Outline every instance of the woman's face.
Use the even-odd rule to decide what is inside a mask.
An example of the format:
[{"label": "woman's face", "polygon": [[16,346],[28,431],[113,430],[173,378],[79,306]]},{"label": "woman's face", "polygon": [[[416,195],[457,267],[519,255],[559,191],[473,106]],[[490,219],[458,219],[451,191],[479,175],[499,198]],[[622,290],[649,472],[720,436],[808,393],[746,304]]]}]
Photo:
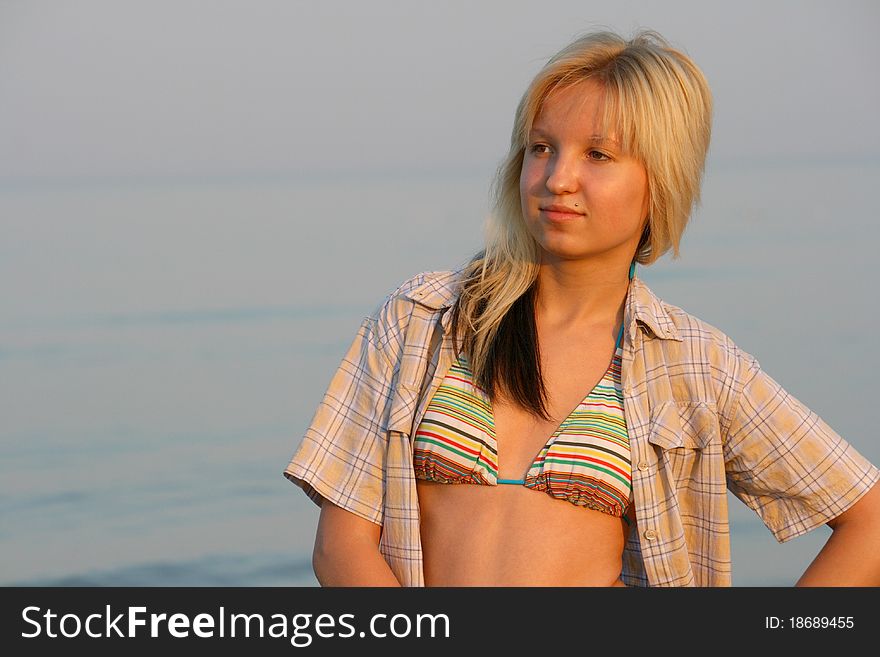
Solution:
[{"label": "woman's face", "polygon": [[601,85],[591,80],[586,80],[564,89],[555,91],[546,99],[529,135],[520,178],[520,191],[523,214],[530,232],[541,248],[544,262],[559,260],[592,259],[613,264],[628,265],[634,254],[643,230],[648,208],[647,173],[640,161],[622,151],[613,134],[600,135],[604,91]]}]

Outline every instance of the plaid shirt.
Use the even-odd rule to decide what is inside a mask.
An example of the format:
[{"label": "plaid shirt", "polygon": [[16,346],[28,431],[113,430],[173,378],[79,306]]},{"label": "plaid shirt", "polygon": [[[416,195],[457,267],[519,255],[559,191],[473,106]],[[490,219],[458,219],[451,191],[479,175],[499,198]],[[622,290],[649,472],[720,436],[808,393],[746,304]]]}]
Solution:
[{"label": "plaid shirt", "polygon": [[[626,300],[621,382],[631,455],[636,523],[625,546],[621,578],[628,586],[731,586],[727,488],[754,510],[780,543],[832,520],[851,506],[880,479],[880,471],[761,369],[758,361],[716,328],[656,297],[640,278],[632,278]],[[455,300],[458,271],[420,273],[396,289],[365,319],[334,377],[284,475],[303,489],[319,506],[322,498],[383,527],[379,550],[403,586],[424,586],[417,489],[413,471],[411,434],[418,426],[430,400],[454,360],[448,311]]]}]

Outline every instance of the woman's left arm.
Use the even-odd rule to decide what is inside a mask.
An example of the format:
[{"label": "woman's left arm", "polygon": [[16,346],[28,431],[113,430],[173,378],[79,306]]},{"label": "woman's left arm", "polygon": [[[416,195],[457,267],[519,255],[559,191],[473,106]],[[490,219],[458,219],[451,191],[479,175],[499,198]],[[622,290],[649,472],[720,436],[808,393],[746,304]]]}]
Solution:
[{"label": "woman's left arm", "polygon": [[876,484],[845,512],[827,523],[834,531],[822,549],[798,581],[795,586],[880,586],[880,483]]},{"label": "woman's left arm", "polygon": [[827,523],[833,530],[825,545],[797,582],[795,586],[880,586],[880,469],[861,454],[820,417],[808,408],[765,372],[753,356],[735,347],[731,362],[727,363],[733,382],[733,397],[719,405],[720,416],[729,420],[722,436],[727,486],[738,498],[755,511],[781,544]]}]

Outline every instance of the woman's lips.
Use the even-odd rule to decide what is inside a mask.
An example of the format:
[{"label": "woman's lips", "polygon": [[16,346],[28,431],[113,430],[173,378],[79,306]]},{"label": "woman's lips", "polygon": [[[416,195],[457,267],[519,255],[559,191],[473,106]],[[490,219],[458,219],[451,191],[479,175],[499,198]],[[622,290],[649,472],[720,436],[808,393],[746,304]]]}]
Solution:
[{"label": "woman's lips", "polygon": [[584,216],[584,213],[566,206],[556,205],[552,205],[540,208],[540,211],[543,216],[552,221],[569,221]]}]

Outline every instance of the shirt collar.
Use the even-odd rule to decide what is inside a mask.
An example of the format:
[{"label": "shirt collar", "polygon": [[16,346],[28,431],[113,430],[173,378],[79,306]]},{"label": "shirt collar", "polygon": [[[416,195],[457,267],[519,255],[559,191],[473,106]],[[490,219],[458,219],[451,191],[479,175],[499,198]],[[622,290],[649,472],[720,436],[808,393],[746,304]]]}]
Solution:
[{"label": "shirt collar", "polygon": [[642,280],[635,275],[631,281],[625,306],[624,319],[632,342],[636,323],[640,323],[651,331],[657,338],[682,341],[675,324],[665,308],[663,303]]},{"label": "shirt collar", "polygon": [[[632,342],[636,325],[640,324],[650,330],[658,338],[682,341],[674,322],[665,308],[663,303],[640,278],[634,276],[630,283],[625,306],[624,319]],[[433,310],[443,311],[441,322],[444,332],[448,331],[451,313],[446,311],[452,306],[456,299],[458,278],[462,270],[434,273],[426,276],[423,282],[404,292],[404,296]]]}]

